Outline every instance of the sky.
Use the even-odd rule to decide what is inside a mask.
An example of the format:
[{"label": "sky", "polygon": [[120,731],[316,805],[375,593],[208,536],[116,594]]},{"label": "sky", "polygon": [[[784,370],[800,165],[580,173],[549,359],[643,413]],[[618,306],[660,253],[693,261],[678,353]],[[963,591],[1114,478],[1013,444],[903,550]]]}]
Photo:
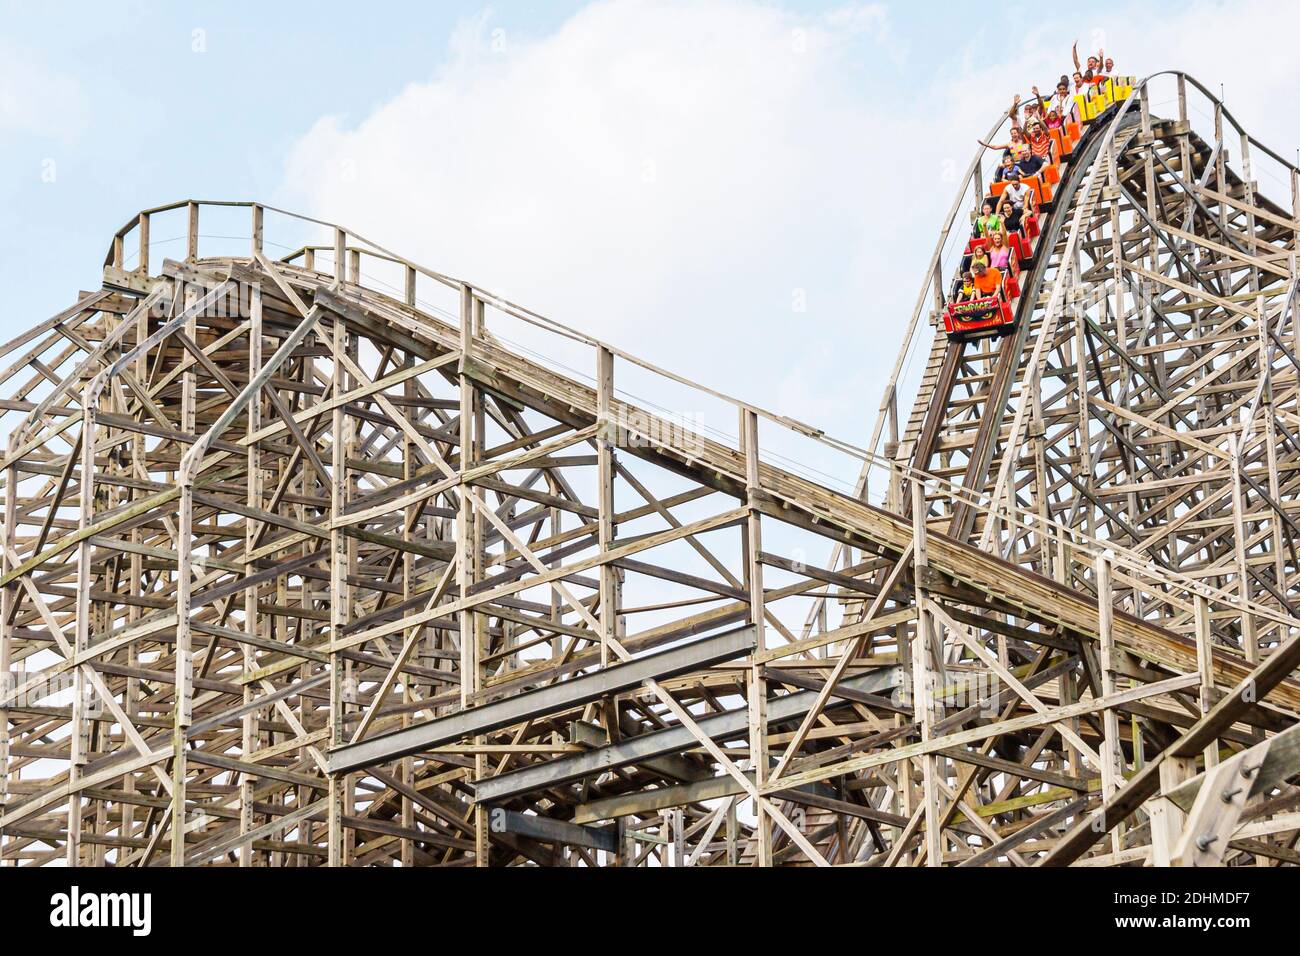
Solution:
[{"label": "sky", "polygon": [[[97,288],[109,237],[140,209],[186,198],[256,200],[343,224],[422,264],[473,282],[696,380],[864,444],[939,228],[976,143],[1014,93],[1036,82],[1045,89],[1069,66],[1070,43],[1106,48],[1122,74],[1184,69],[1215,90],[1223,83],[1228,106],[1257,138],[1290,157],[1299,141],[1300,62],[1289,48],[1300,25],[1300,3],[1259,1],[1124,4],[992,4],[621,0],[473,3],[388,2],[289,4],[150,2],[29,4],[0,0],[0,341],[70,305],[79,290]],[[158,235],[155,257],[184,255],[174,237]]]}]

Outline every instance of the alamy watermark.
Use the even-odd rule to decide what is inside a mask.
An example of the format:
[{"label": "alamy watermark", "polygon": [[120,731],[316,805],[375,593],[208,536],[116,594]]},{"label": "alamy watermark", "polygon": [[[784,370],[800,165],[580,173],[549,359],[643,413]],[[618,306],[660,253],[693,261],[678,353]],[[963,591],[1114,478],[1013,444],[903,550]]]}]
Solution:
[{"label": "alamy watermark", "polygon": [[[977,707],[981,717],[997,717],[1000,713],[1001,682],[995,673],[962,671],[940,675],[934,672],[927,674],[921,693],[923,700],[919,703],[935,712],[957,711]],[[891,695],[892,703],[903,709],[913,709],[914,695],[912,681],[906,679]]]},{"label": "alamy watermark", "polygon": [[[70,706],[75,700],[77,683],[75,673],[66,671],[44,676],[41,672],[29,672],[19,670],[0,674],[0,701],[8,708],[56,708]],[[103,701],[87,680],[82,685],[83,713],[89,718],[103,715]]]},{"label": "alamy watermark", "polygon": [[605,423],[603,438],[621,448],[646,448],[655,447],[670,448],[689,455],[703,452],[703,440],[701,433],[702,416],[696,413],[669,412],[654,414],[639,409],[620,406]]},{"label": "alamy watermark", "polygon": [[50,900],[51,909],[49,920],[51,926],[57,928],[129,928],[135,937],[149,937],[152,927],[152,893],[137,893],[83,892],[74,884],[68,892],[54,894]]}]

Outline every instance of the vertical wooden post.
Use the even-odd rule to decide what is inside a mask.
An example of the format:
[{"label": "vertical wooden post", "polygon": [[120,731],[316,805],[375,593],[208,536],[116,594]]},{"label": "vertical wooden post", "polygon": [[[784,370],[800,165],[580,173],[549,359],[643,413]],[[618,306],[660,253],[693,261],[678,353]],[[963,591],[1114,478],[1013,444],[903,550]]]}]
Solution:
[{"label": "vertical wooden post", "polygon": [[615,820],[614,826],[616,843],[614,852],[606,854],[605,859],[611,863],[614,868],[624,868],[630,865],[630,858],[628,853],[630,841],[627,834],[628,817],[620,817]]},{"label": "vertical wooden post", "polygon": [[[932,659],[932,619],[928,607],[928,592],[924,585],[924,577],[928,568],[926,515],[928,510],[927,492],[923,480],[912,478],[913,524],[913,566],[916,608],[916,631],[911,644],[911,686],[914,717],[921,725],[922,742],[932,739],[934,734],[936,701],[934,671],[938,662]],[[919,758],[921,763],[925,832],[926,865],[930,867],[942,866],[943,858],[942,818],[938,792],[938,758],[932,753]]]},{"label": "vertical wooden post", "polygon": [[[557,624],[561,623],[563,605],[559,593],[552,587],[549,591],[549,618],[551,622]],[[551,536],[557,538],[562,534],[564,509],[552,506],[549,510],[549,528]],[[557,630],[550,642],[550,650],[553,658],[558,660],[564,652],[564,643]],[[558,490],[553,477],[548,474],[547,478],[549,490],[555,495]]]},{"label": "vertical wooden post", "polygon": [[[418,578],[413,551],[407,550],[401,555],[402,575],[402,597],[405,602],[413,597]],[[415,444],[404,431],[401,444],[403,476],[404,482],[413,479],[419,467],[416,457]],[[413,539],[412,530],[418,523],[422,509],[421,503],[411,503],[403,510],[402,541],[410,543]],[[409,830],[415,830],[415,803],[404,793],[401,802],[401,825]],[[406,787],[413,789],[415,785],[415,764],[412,756],[402,758],[399,777]],[[411,839],[403,838],[401,842],[400,861],[402,867],[412,867],[415,863],[415,846]],[[410,673],[401,677],[403,704],[409,704],[418,696],[412,692]],[[415,380],[409,378],[403,385],[403,395],[409,400],[417,398],[418,392]],[[407,299],[414,300],[414,269],[407,269]],[[411,714],[404,712],[401,717],[401,727],[408,727],[412,724]],[[405,639],[416,639],[418,628],[405,633]],[[372,707],[382,707],[382,701],[377,698]],[[419,656],[418,649],[414,655],[418,664]]]},{"label": "vertical wooden post", "polygon": [[676,807],[670,812],[671,851],[670,858],[672,867],[684,867],[686,862],[685,847],[685,830],[684,813],[682,807]]},{"label": "vertical wooden post", "polygon": [[[1300,169],[1293,167],[1291,171],[1290,180],[1292,196],[1292,203],[1295,243],[1295,247],[1300,247]],[[1295,256],[1293,252],[1292,259],[1293,265],[1291,271],[1293,283],[1295,274],[1294,263]]]},{"label": "vertical wooden post", "polygon": [[[1259,324],[1260,372],[1262,383],[1260,398],[1260,414],[1263,420],[1264,432],[1264,448],[1268,471],[1269,495],[1273,502],[1282,502],[1279,472],[1277,426],[1271,366],[1274,354],[1274,344],[1269,333],[1264,297],[1260,295],[1257,306],[1261,319]],[[1286,586],[1283,527],[1277,512],[1270,507],[1268,513],[1274,577],[1279,589],[1284,591]],[[1279,635],[1285,641],[1286,634],[1283,629]],[[1278,332],[1282,332],[1282,325],[1280,321]],[[1284,314],[1278,317],[1284,320]]]},{"label": "vertical wooden post", "polygon": [[734,867],[738,865],[740,857],[739,852],[738,800],[733,798],[727,807],[725,825],[726,855],[727,866]]},{"label": "vertical wooden post", "polygon": [[[1122,225],[1120,215],[1120,201],[1119,162],[1111,142],[1109,150],[1108,177],[1110,185],[1114,192],[1110,205],[1111,246],[1112,258],[1112,280],[1114,284],[1114,305],[1117,343],[1121,352],[1127,354],[1128,349],[1127,330],[1127,302],[1122,235]],[[1121,361],[1118,366],[1122,386],[1126,386],[1131,377],[1131,370],[1126,362]],[[1080,386],[1086,392],[1086,383]]]},{"label": "vertical wooden post", "polygon": [[148,275],[149,269],[150,223],[150,217],[148,213],[141,212],[138,218],[138,260],[137,269],[141,275]]},{"label": "vertical wooden post", "polygon": [[[1289,285],[1294,288],[1300,279],[1300,257],[1293,251],[1289,258],[1288,281]],[[1291,314],[1292,336],[1292,344],[1293,354],[1300,356],[1300,316],[1293,310]],[[1300,226],[1297,226],[1297,242],[1300,243]],[[1300,212],[1297,212],[1297,222],[1300,223]]]},{"label": "vertical wooden post", "polygon": [[[613,353],[606,347],[597,347],[597,408],[599,433],[598,448],[598,535],[600,550],[604,552],[612,549],[616,531],[614,521],[614,461],[613,444],[616,439],[617,424],[611,420],[613,385]],[[599,567],[599,588],[602,667],[610,664],[610,640],[616,638],[618,606],[618,590],[617,569],[609,562]]]},{"label": "vertical wooden post", "polygon": [[[745,457],[745,467],[747,515],[744,536],[745,575],[750,605],[750,621],[756,632],[756,654],[765,650],[765,599],[762,567],[759,557],[762,550],[762,528],[757,496],[761,489],[758,413],[743,407],[740,411],[740,445]],[[755,662],[750,669],[747,687],[750,758],[757,788],[760,793],[766,784],[770,767],[767,743],[767,691],[764,665]],[[772,820],[760,800],[754,800],[756,864],[761,867],[771,867]]]},{"label": "vertical wooden post", "polygon": [[[1227,171],[1227,166],[1224,147],[1224,113],[1221,101],[1216,100],[1214,110],[1214,125],[1216,142],[1220,147],[1216,155],[1215,174],[1215,190],[1224,195],[1228,194]],[[1221,228],[1226,226],[1228,206],[1225,202],[1220,201],[1217,206],[1219,217],[1219,223]]]},{"label": "vertical wooden post", "polygon": [[[1203,594],[1195,594],[1195,621],[1197,648],[1198,671],[1200,678],[1198,702],[1201,715],[1207,714],[1212,706],[1213,674],[1212,636],[1209,604],[1208,599]],[[1206,769],[1215,766],[1219,760],[1217,739],[1206,746],[1204,753]]]},{"label": "vertical wooden post", "polygon": [[[130,592],[133,598],[139,599],[145,591],[143,553],[134,550],[130,557]],[[138,677],[130,676],[126,680],[125,707],[128,718],[134,722],[139,718],[142,682]],[[138,473],[147,472],[145,435],[136,433],[131,442],[132,468]],[[122,807],[122,835],[129,838],[133,835],[135,823],[135,807],[128,803]],[[149,317],[143,310],[136,318],[135,342],[142,342],[148,337]],[[137,382],[146,380],[148,365],[147,356],[142,352],[134,363]],[[139,645],[133,641],[127,649],[126,663],[134,672],[139,666]],[[127,624],[135,624],[143,615],[143,601],[140,606],[128,608]],[[144,532],[138,526],[129,532],[132,543],[138,546],[144,543]],[[133,489],[129,495],[133,502],[147,495],[143,489]],[[127,780],[127,792],[134,793],[137,786],[133,777]]]},{"label": "vertical wooden post", "polygon": [[[9,620],[16,594],[16,583],[0,588],[0,815],[4,812],[8,799],[10,776],[10,748],[9,709],[2,704],[17,683],[11,672],[12,656],[13,626]],[[0,550],[0,571],[9,572],[14,565],[8,554],[16,549],[16,525],[19,471],[18,464],[15,462],[5,470],[4,513],[3,525],[0,530],[3,546]],[[6,460],[13,460],[18,436],[11,432],[6,443]],[[0,866],[4,866],[6,849],[4,831],[0,827]],[[17,859],[11,862],[17,867]]]},{"label": "vertical wooden post", "polygon": [[252,252],[255,254],[263,252],[264,222],[264,208],[258,204],[253,204],[252,209],[251,240]]},{"label": "vertical wooden post", "polygon": [[191,201],[187,203],[187,259],[192,262],[198,258],[199,252],[199,220],[200,212],[198,203]]},{"label": "vertical wooden post", "polygon": [[[900,430],[898,416],[897,385],[891,382],[888,389],[888,438],[884,447],[885,456],[888,461],[889,468],[885,498],[885,506],[887,510],[897,512],[901,510],[902,493],[900,487],[901,476],[896,461],[899,452]],[[864,467],[863,500],[870,503],[868,479],[871,473],[870,462]],[[845,566],[849,566],[853,563],[852,549],[845,545]]]},{"label": "vertical wooden post", "polygon": [[[1089,391],[1088,384],[1090,378],[1087,365],[1087,345],[1083,318],[1077,285],[1072,285],[1067,294],[1068,307],[1075,329],[1075,369],[1078,403],[1077,432],[1079,436],[1079,476],[1085,487],[1092,488],[1094,468],[1090,436],[1091,432]],[[1090,509],[1086,514],[1084,525],[1084,533],[1092,533],[1092,513]],[[1077,269],[1073,281],[1077,283]]]},{"label": "vertical wooden post", "polygon": [[[1140,100],[1141,112],[1142,147],[1147,216],[1152,221],[1158,220],[1155,166],[1156,145],[1152,125],[1150,106],[1151,91],[1149,87],[1143,87]],[[1155,243],[1151,243],[1148,252],[1148,265],[1152,272],[1159,272],[1158,252]]]},{"label": "vertical wooden post", "polygon": [[[341,488],[342,509],[345,513],[359,490],[358,473],[348,468],[348,461],[357,459],[357,418],[345,414],[341,439],[341,450],[334,451],[339,464],[331,469],[334,486]],[[332,595],[332,603],[341,604],[344,627],[350,625],[354,618],[354,587],[352,583],[358,576],[358,540],[349,534],[344,541],[345,572],[341,589]],[[343,731],[346,736],[347,714],[354,709],[358,699],[357,683],[353,660],[349,658],[343,660],[343,686],[342,703]],[[349,817],[355,816],[355,774],[348,774],[343,779],[343,813]],[[340,323],[344,325],[343,350],[355,367],[360,367],[359,336],[347,330],[346,323]],[[357,832],[354,828],[344,827],[343,866],[351,866],[356,848]],[[344,376],[341,393],[358,384],[350,372]]]},{"label": "vertical wooden post", "polygon": [[[1190,138],[1191,130],[1188,113],[1186,78],[1180,74],[1178,78],[1178,89],[1180,129],[1177,135],[1179,155],[1180,170],[1190,171],[1192,167]],[[1184,172],[1183,215],[1188,222],[1195,211],[1195,198],[1187,183],[1191,178],[1189,172]]]},{"label": "vertical wooden post", "polygon": [[[349,493],[347,455],[353,423],[343,404],[337,404],[332,411],[331,430],[330,500],[331,520],[330,545],[330,625],[332,642],[339,639],[350,618],[349,579],[352,569],[352,540],[335,524],[346,511]],[[328,861],[330,866],[347,866],[349,862],[350,835],[343,824],[343,817],[349,814],[351,790],[349,775],[331,773],[328,785]],[[352,692],[349,679],[349,665],[336,650],[330,654],[330,728],[331,746],[339,746],[346,742],[346,717]],[[353,345],[344,317],[334,316],[332,341],[333,361],[332,392],[336,396],[345,394],[349,386],[349,377],[341,356],[352,357]]]},{"label": "vertical wooden post", "polygon": [[[170,860],[173,867],[184,866],[186,814],[187,731],[192,721],[193,683],[193,632],[190,618],[191,610],[194,489],[190,475],[182,475],[180,482],[180,507],[178,516],[176,602],[177,626],[174,656],[173,777]],[[180,428],[187,433],[195,432],[197,399],[194,360],[186,354],[182,383]],[[197,341],[197,316],[192,316],[185,324],[185,334],[193,341]],[[188,310],[197,300],[199,291],[187,285],[183,304]]]},{"label": "vertical wooden post", "polygon": [[[1246,234],[1253,241],[1257,236],[1257,219],[1255,213],[1256,198],[1253,166],[1250,148],[1250,137],[1243,131],[1240,135],[1241,161],[1241,177],[1243,188],[1243,202],[1245,206]],[[1250,291],[1260,291],[1260,274],[1258,266],[1252,263],[1250,267]],[[1263,321],[1265,315],[1261,311],[1259,320]]]},{"label": "vertical wooden post", "polygon": [[1174,849],[1184,828],[1186,814],[1179,806],[1163,796],[1170,792],[1187,779],[1186,761],[1175,759],[1166,759],[1160,766],[1160,784],[1162,796],[1149,802],[1147,806],[1151,829],[1151,866],[1156,867],[1166,867],[1171,865]]},{"label": "vertical wooden post", "polygon": [[[1194,759],[1167,756],[1160,765],[1159,776],[1162,797],[1148,802],[1147,809],[1150,819],[1151,847],[1151,865],[1159,867],[1171,865],[1185,824],[1186,814],[1178,805],[1163,797],[1194,775],[1196,771]],[[1212,664],[1212,635],[1208,600],[1201,594],[1194,595],[1198,669],[1200,675],[1199,708],[1202,714],[1206,713],[1211,705],[1209,692],[1213,685]],[[1217,740],[1208,744],[1205,752],[1207,770],[1218,763]]]},{"label": "vertical wooden post", "polygon": [[[263,508],[263,471],[261,467],[261,452],[251,437],[261,426],[261,395],[254,395],[247,408],[246,435],[250,438],[247,454],[247,502],[251,508]],[[250,302],[248,362],[250,380],[261,372],[263,353],[262,333],[263,321],[261,287],[255,285],[250,294]],[[239,783],[240,835],[247,834],[253,827],[254,779],[245,773]],[[256,587],[244,591],[244,631],[254,637],[262,637]],[[257,711],[249,711],[241,720],[242,752],[245,758],[255,750],[259,723]],[[255,549],[261,526],[250,517],[245,521],[245,558]],[[251,840],[240,844],[239,863],[241,867],[252,867],[254,853]],[[242,648],[243,667],[247,673],[257,668],[254,646],[246,644]],[[250,705],[254,697],[254,688],[246,683],[243,690],[244,705]],[[246,560],[244,574],[249,577],[257,571],[256,564]]]},{"label": "vertical wooden post", "polygon": [[[481,572],[482,529],[470,496],[473,485],[463,477],[478,462],[482,439],[482,403],[473,379],[466,372],[474,352],[476,297],[470,285],[462,285],[460,316],[461,347],[459,423],[459,471],[462,476],[457,517],[458,557],[457,575],[461,600],[468,598]],[[479,670],[482,615],[472,607],[459,613],[461,708],[472,707],[482,679]],[[487,811],[481,804],[474,809],[475,865],[481,867],[489,866],[489,843]],[[474,758],[476,779],[486,776],[488,767],[485,756],[479,752]],[[475,737],[475,743],[483,743],[483,737]]]},{"label": "vertical wooden post", "polygon": [[1247,609],[1251,599],[1249,583],[1249,570],[1246,552],[1246,531],[1244,521],[1245,504],[1241,476],[1241,451],[1236,434],[1228,435],[1232,486],[1234,542],[1238,598],[1241,604],[1243,652],[1248,663],[1255,664],[1260,661],[1260,650],[1254,614]]},{"label": "vertical wooden post", "polygon": [[[1114,674],[1116,666],[1113,627],[1113,592],[1111,574],[1111,558],[1103,552],[1097,556],[1095,564],[1096,585],[1098,598],[1099,632],[1100,639],[1099,660],[1102,697],[1108,697],[1116,693]],[[1103,739],[1101,781],[1103,800],[1110,800],[1123,780],[1123,757],[1119,737],[1118,717],[1113,708],[1108,707],[1103,710]],[[1111,831],[1112,850],[1117,853],[1122,849],[1122,824]]]},{"label": "vertical wooden post", "polygon": [[620,838],[620,866],[624,867],[633,868],[637,865],[637,845],[632,828],[628,824],[628,818],[620,818],[619,834]]},{"label": "vertical wooden post", "polygon": [[1297,246],[1300,246],[1300,168],[1292,167],[1290,178],[1292,194],[1294,231]]}]

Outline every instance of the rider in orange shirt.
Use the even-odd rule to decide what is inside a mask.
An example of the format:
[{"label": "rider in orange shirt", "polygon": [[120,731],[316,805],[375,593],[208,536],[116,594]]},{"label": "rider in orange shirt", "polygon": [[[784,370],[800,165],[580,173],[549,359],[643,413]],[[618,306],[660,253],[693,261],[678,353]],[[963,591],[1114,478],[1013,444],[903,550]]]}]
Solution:
[{"label": "rider in orange shirt", "polygon": [[1001,271],[997,268],[986,265],[981,261],[976,260],[972,266],[974,284],[977,290],[982,296],[987,297],[995,295],[1001,287],[1002,277]]}]

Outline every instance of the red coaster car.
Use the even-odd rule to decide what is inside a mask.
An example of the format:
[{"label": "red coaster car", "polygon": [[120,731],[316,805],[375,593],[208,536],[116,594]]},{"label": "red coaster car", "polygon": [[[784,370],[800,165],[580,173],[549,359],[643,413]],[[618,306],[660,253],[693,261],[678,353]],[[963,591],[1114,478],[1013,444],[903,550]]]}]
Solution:
[{"label": "red coaster car", "polygon": [[1013,326],[1015,320],[1012,305],[1002,293],[994,296],[958,303],[949,303],[944,312],[945,329],[950,338],[967,339],[1000,334],[1003,329]]},{"label": "red coaster car", "polygon": [[945,329],[950,337],[959,338],[972,338],[984,335],[998,334],[999,330],[1014,323],[1014,319],[1010,305],[998,295],[986,298],[960,303],[949,304],[944,313]]}]

